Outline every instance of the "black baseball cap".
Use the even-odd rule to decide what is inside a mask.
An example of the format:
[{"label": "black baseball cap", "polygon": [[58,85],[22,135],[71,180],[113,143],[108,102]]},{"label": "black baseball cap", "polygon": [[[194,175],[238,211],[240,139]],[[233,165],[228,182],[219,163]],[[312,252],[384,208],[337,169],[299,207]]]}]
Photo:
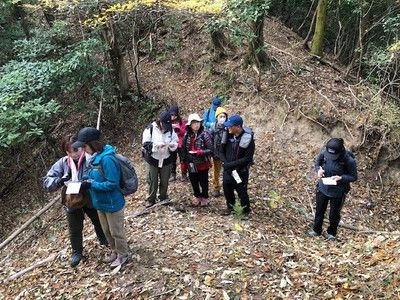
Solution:
[{"label": "black baseball cap", "polygon": [[78,133],[77,137],[77,141],[75,142],[71,145],[73,148],[77,148],[81,147],[90,142],[94,141],[99,140],[101,134],[99,130],[93,127],[83,127]]}]

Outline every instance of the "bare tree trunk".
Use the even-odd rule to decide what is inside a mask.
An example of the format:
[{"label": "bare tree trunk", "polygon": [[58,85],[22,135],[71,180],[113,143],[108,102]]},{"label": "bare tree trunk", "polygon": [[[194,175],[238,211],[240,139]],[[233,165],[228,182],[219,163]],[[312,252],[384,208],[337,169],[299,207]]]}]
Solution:
[{"label": "bare tree trunk", "polygon": [[259,68],[270,68],[271,62],[269,57],[264,48],[264,39],[263,35],[264,19],[265,14],[261,14],[263,15],[258,16],[256,20],[250,24],[251,28],[254,33],[254,38],[250,41],[245,61],[245,66],[253,63]]},{"label": "bare tree trunk", "polygon": [[115,25],[112,21],[108,22],[103,32],[103,37],[109,46],[110,47],[109,52],[110,58],[113,68],[114,77],[118,87],[118,92],[117,90],[118,98],[118,102],[116,108],[118,112],[120,111],[121,101],[129,98],[129,94],[131,87],[129,81],[129,76],[127,68],[124,59],[124,54],[119,47],[117,34]]},{"label": "bare tree trunk", "polygon": [[311,53],[315,55],[322,56],[323,54],[323,44],[325,32],[326,14],[327,10],[328,0],[319,0],[317,8],[317,13],[316,20],[315,29],[312,41],[311,49]]},{"label": "bare tree trunk", "polygon": [[21,26],[26,38],[29,39],[30,37],[30,33],[29,26],[28,22],[26,18],[26,13],[22,5],[22,1],[18,1],[13,4],[13,18],[18,22],[20,22]]}]

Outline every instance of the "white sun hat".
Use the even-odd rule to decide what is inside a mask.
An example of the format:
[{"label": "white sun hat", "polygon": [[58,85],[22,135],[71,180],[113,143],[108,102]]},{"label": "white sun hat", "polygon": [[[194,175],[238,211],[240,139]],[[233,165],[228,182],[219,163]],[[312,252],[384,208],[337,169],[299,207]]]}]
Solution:
[{"label": "white sun hat", "polygon": [[200,116],[196,113],[193,113],[189,115],[187,124],[190,125],[192,121],[195,121],[202,122],[202,120]]}]

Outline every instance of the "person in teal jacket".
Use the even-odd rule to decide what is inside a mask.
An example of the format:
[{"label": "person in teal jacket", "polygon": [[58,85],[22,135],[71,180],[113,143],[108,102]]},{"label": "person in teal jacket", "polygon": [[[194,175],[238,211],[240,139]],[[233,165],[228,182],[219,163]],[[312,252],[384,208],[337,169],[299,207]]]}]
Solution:
[{"label": "person in teal jacket", "polygon": [[202,117],[203,123],[203,127],[204,125],[205,129],[209,130],[215,126],[216,118],[216,114],[215,116],[216,110],[217,108],[221,106],[222,100],[217,96],[213,98],[210,108],[206,109],[204,113],[203,114],[203,119]]},{"label": "person in teal jacket", "polygon": [[125,233],[124,224],[124,214],[125,200],[120,188],[120,165],[115,155],[116,151],[114,147],[103,143],[100,138],[100,131],[92,127],[85,127],[79,131],[77,141],[71,145],[75,148],[82,147],[87,154],[91,155],[88,166],[81,185],[80,189],[89,191],[92,201],[93,207],[97,209],[101,225],[109,243],[111,250],[111,254],[106,257],[105,261],[111,263],[110,267],[116,267],[127,262],[129,258],[129,249]]}]

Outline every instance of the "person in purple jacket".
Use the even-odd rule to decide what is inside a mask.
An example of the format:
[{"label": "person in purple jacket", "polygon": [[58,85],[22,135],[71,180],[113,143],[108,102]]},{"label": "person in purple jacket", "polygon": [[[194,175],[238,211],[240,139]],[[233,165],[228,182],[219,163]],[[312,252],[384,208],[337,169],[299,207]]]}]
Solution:
[{"label": "person in purple jacket", "polygon": [[[72,179],[77,180],[81,180],[86,168],[86,159],[85,154],[81,148],[72,148],[72,143],[76,141],[76,136],[68,135],[63,138],[61,142],[61,149],[66,155],[54,163],[43,179],[43,186],[47,191],[52,192],[62,188],[66,183]],[[85,215],[88,216],[92,223],[98,239],[101,245],[109,245],[101,226],[96,209],[92,205],[91,199],[89,197],[89,202],[81,208],[70,208],[64,205],[68,223],[69,233],[69,237],[72,249],[72,255],[70,259],[70,265],[73,267],[77,266],[84,257],[83,254],[83,228]]]}]

